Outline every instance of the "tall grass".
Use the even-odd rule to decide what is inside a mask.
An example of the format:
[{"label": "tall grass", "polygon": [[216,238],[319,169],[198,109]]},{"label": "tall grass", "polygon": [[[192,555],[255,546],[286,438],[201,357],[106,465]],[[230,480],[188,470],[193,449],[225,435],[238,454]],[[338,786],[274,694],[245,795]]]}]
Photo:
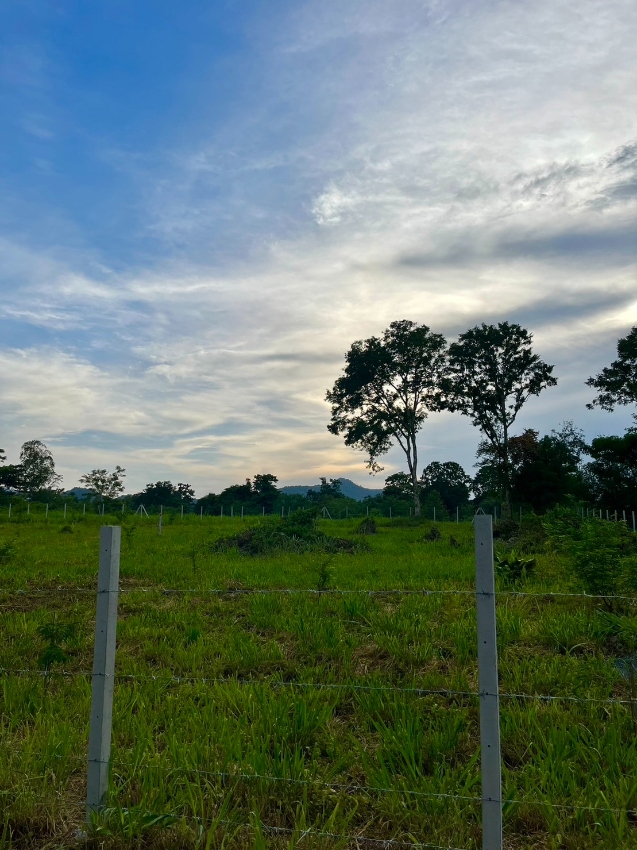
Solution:
[{"label": "tall grass", "polygon": [[[469,798],[480,796],[478,699],[462,694],[477,690],[475,604],[471,595],[236,593],[253,588],[319,590],[326,556],[319,552],[250,557],[215,550],[215,540],[241,529],[241,520],[188,518],[165,523],[160,537],[154,520],[125,519],[122,552],[113,746],[109,801],[88,846],[111,848],[365,847],[347,835],[466,848],[479,847],[481,806]],[[11,550],[2,567],[0,667],[41,672],[0,674],[0,848],[73,847],[83,822],[87,743],[99,525],[122,517],[70,521],[71,533],[61,533],[62,520],[51,516],[48,522],[0,522],[0,538]],[[637,804],[637,747],[631,706],[604,702],[550,701],[511,696],[501,698],[507,846],[518,848],[637,848],[632,810]],[[630,699],[630,683],[616,662],[628,652],[591,600],[504,596],[498,602],[501,689],[506,694]],[[378,534],[366,536],[371,551],[330,557],[328,590],[437,589],[472,590],[474,568],[471,524],[440,524],[442,539],[424,543],[429,526],[380,520]],[[567,590],[573,587],[565,559],[540,553],[526,590]],[[50,623],[75,624],[73,640],[63,645],[66,661],[52,664],[46,675],[40,663]],[[353,538],[358,520],[323,523],[325,532]],[[421,691],[456,691],[456,696]]]}]

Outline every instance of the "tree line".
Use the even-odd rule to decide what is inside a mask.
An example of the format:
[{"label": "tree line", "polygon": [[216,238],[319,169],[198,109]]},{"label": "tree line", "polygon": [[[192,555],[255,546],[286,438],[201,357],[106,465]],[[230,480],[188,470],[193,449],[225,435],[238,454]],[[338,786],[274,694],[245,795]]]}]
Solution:
[{"label": "tree line", "polygon": [[[546,435],[530,428],[514,435],[511,428],[527,399],[558,383],[551,367],[532,350],[532,334],[517,324],[479,325],[467,331],[451,344],[425,326],[403,319],[392,323],[382,336],[354,342],[346,354],[343,372],[325,398],[331,403],[330,433],[343,436],[346,445],[365,452],[370,472],[382,472],[379,460],[396,444],[404,451],[407,471],[387,476],[382,494],[365,500],[368,508],[408,510],[442,519],[499,503],[505,512],[515,504],[541,512],[569,500],[619,510],[637,506],[637,427],[630,428],[621,436],[599,436],[587,444],[581,431],[570,421]],[[90,502],[128,504],[132,509],[162,507],[215,514],[242,510],[249,514],[270,513],[313,506],[341,515],[357,503],[342,494],[338,480],[322,478],[320,486],[304,495],[282,494],[275,474],[263,473],[197,500],[191,484],[160,481],[148,484],[140,493],[124,495],[125,469],[118,465],[113,471],[94,469],[79,478]],[[51,451],[39,439],[23,443],[18,463],[6,464],[6,453],[0,449],[0,500],[17,497],[54,504],[74,498],[63,492]],[[429,415],[443,410],[466,415],[482,434],[477,451],[476,473],[472,478],[456,461],[432,462],[420,469],[416,438]],[[586,407],[608,410],[637,402],[637,326],[617,343],[617,359],[585,382],[598,393]]]}]

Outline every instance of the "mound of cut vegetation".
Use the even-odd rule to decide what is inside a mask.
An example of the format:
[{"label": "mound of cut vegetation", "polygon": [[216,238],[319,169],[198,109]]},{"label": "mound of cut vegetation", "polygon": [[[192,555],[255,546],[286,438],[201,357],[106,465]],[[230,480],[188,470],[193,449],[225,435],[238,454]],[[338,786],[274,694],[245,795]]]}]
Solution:
[{"label": "mound of cut vegetation", "polygon": [[329,536],[323,533],[318,527],[318,517],[315,510],[298,510],[286,518],[267,519],[236,534],[219,539],[213,546],[213,552],[223,552],[234,549],[245,555],[265,555],[286,552],[302,553],[311,552],[342,553],[353,553],[365,550],[366,546],[362,541]]}]

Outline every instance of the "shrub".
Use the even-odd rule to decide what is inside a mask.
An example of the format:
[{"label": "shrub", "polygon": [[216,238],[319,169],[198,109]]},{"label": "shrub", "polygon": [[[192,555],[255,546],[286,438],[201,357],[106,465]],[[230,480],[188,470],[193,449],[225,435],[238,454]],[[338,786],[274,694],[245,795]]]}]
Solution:
[{"label": "shrub", "polygon": [[[573,512],[555,508],[546,518],[545,525],[552,546],[558,551],[562,551],[570,558],[575,576],[587,593],[607,597],[629,593],[637,590],[637,539],[626,527],[624,523],[611,522],[596,518],[582,518]],[[607,599],[607,606],[612,608],[612,601]]]},{"label": "shrub", "polygon": [[514,583],[520,582],[528,576],[534,569],[536,563],[535,558],[523,558],[514,550],[511,551],[500,555],[496,554],[494,558],[496,574],[506,581]]},{"label": "shrub", "polygon": [[377,534],[377,524],[373,518],[366,518],[358,525],[356,529],[356,533],[362,535]]},{"label": "shrub", "polygon": [[320,551],[330,553],[346,552],[353,553],[368,548],[364,542],[328,536],[319,530],[317,524],[317,512],[313,509],[297,511],[282,519],[267,519],[234,535],[219,539],[212,547],[212,552],[222,552],[235,548],[243,555],[264,555],[279,552],[293,552],[300,553]]}]

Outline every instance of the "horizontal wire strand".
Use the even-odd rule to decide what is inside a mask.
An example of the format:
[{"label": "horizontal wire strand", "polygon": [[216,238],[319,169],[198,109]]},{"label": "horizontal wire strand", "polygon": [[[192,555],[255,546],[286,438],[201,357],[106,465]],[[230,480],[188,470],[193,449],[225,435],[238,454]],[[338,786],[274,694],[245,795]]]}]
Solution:
[{"label": "horizontal wire strand", "polygon": [[[558,701],[579,703],[633,705],[637,701],[629,698],[579,697],[564,695],[553,695],[498,692],[497,694],[486,691],[470,691],[450,689],[432,689],[416,687],[369,685],[358,685],[350,683],[319,683],[258,679],[216,678],[184,676],[167,676],[148,674],[113,674],[112,679],[123,681],[151,681],[163,684],[175,684],[194,683],[216,685],[224,685],[231,684],[245,686],[293,687],[321,690],[346,690],[372,692],[387,692],[410,693],[427,696],[472,697],[489,697],[496,696],[507,699],[534,700],[549,702]],[[31,668],[15,669],[0,668],[0,675],[72,678],[90,678],[95,675],[111,678],[110,674],[95,674],[89,671],[45,671]]]}]

